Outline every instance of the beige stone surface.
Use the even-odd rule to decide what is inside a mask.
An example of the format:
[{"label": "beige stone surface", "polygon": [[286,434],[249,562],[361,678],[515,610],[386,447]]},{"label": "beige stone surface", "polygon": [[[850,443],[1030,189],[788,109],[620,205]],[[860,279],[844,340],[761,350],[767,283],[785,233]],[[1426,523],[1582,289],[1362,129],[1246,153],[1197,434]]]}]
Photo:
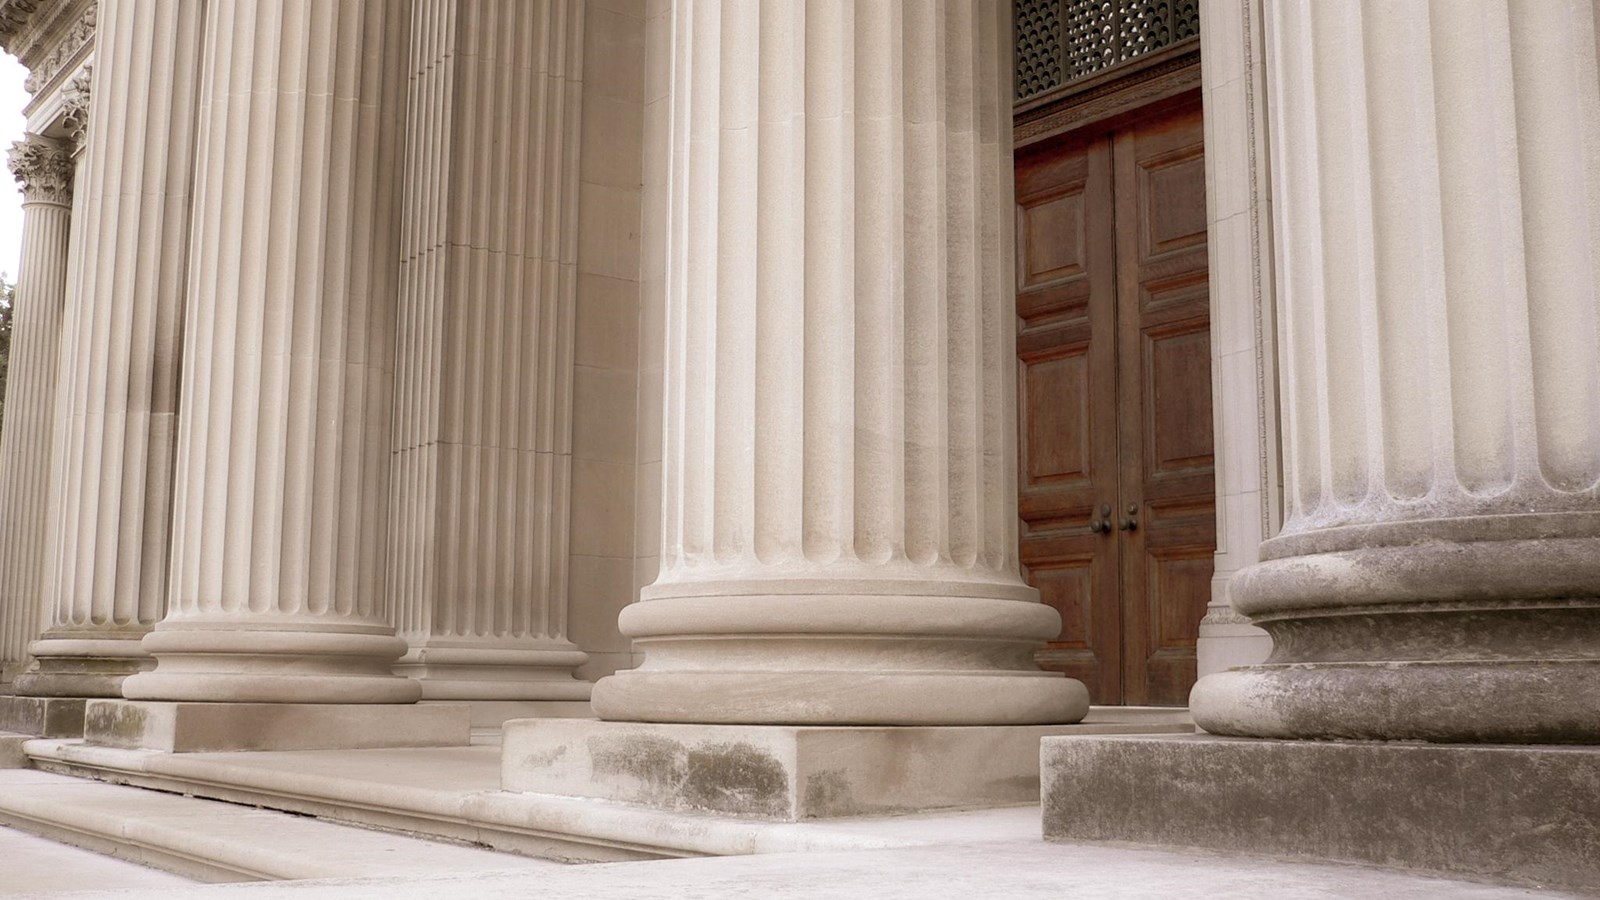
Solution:
[{"label": "beige stone surface", "polygon": [[1264,665],[1208,675],[1191,694],[1197,723],[1213,733],[1276,738],[1404,739],[1441,742],[1600,743],[1600,302],[1593,235],[1600,218],[1600,194],[1578,186],[1600,183],[1599,133],[1593,5],[1483,3],[1483,18],[1444,16],[1429,30],[1397,5],[1356,8],[1299,0],[1273,0],[1268,5],[1275,257],[1281,311],[1280,346],[1286,518],[1281,534],[1262,545],[1262,561],[1234,577],[1233,605],[1274,635],[1275,651]]},{"label": "beige stone surface", "polygon": [[[902,18],[877,5],[800,17],[798,6],[746,18],[734,2],[675,6],[668,185],[661,544],[658,577],[619,620],[645,662],[598,682],[592,702],[603,718],[660,722],[903,725],[1076,722],[1088,708],[1083,685],[1039,672],[1030,653],[1060,630],[1059,617],[1020,579],[1016,545],[1014,331],[1010,223],[1009,30],[1001,4],[963,2],[914,8]],[[945,25],[970,39],[944,43]]]},{"label": "beige stone surface", "polygon": [[1207,225],[1215,455],[1217,541],[1210,603],[1200,625],[1196,650],[1198,675],[1261,662],[1271,650],[1271,640],[1232,608],[1229,587],[1234,572],[1258,561],[1260,543],[1281,528],[1281,472],[1277,410],[1276,309],[1271,232],[1272,200],[1269,168],[1264,33],[1260,0],[1206,0],[1202,5],[1201,54],[1207,198]]},{"label": "beige stone surface", "polygon": [[367,0],[291,0],[269,4],[237,0],[208,8],[202,44],[196,185],[192,213],[167,615],[142,642],[158,665],[123,682],[123,696],[139,699],[240,702],[412,702],[421,687],[389,670],[406,646],[395,634],[385,574],[401,217],[400,213],[409,5]]},{"label": "beige stone surface", "polygon": [[[530,873],[560,867],[557,863],[337,824],[306,817],[44,773],[0,771],[0,823],[91,850],[140,863],[205,882],[226,882],[384,876],[414,877],[452,873],[468,874],[495,871]],[[60,890],[69,879],[63,877],[50,887]]]},{"label": "beige stone surface", "polygon": [[1585,891],[1600,891],[1600,855],[1596,855],[1595,825],[1600,819],[1600,747],[1442,745],[1400,742],[1270,741],[1200,736],[1045,738],[1042,753],[1044,834],[1051,840],[1074,842],[1103,841],[1186,848],[1211,853],[1251,852],[1292,859],[1333,859],[1494,879],[1534,887],[1559,886]]},{"label": "beige stone surface", "polygon": [[46,737],[77,738],[83,734],[85,700],[81,698],[61,698],[0,695],[0,730]]},{"label": "beige stone surface", "polygon": [[470,709],[456,704],[423,705],[172,702],[90,700],[85,711],[83,737],[91,745],[182,753],[220,751],[459,746],[466,745],[470,737]]},{"label": "beige stone surface", "polygon": [[5,860],[4,877],[0,879],[0,897],[40,897],[84,891],[117,891],[147,889],[166,891],[193,885],[192,880],[130,861],[83,849],[8,827],[0,827],[0,859]]},{"label": "beige stone surface", "polygon": [[10,732],[0,730],[0,769],[28,768],[31,764],[24,750],[24,744],[37,736]]},{"label": "beige stone surface", "polygon": [[[987,843],[969,837],[964,841],[905,849],[631,863],[563,868],[538,874],[537,891],[556,896],[612,896],[651,900],[687,898],[750,898],[754,900],[835,900],[842,897],[869,897],[884,900],[965,900],[994,897],[1047,900],[1068,896],[1131,900],[1160,900],[1199,893],[1248,900],[1344,900],[1351,897],[1381,896],[1390,900],[1491,900],[1577,898],[1576,894],[1522,889],[1361,867],[1286,863],[1250,857],[1211,856],[1109,847]],[[80,893],[64,897],[163,900],[192,897],[278,897],[302,900],[393,900],[398,897],[437,900],[491,900],[528,897],[533,881],[526,875],[487,874],[478,876],[332,881],[217,887],[179,891],[132,891],[122,894]]]},{"label": "beige stone surface", "polygon": [[47,620],[40,598],[49,518],[51,456],[56,418],[56,395],[63,309],[68,275],[69,226],[76,166],[67,145],[32,133],[12,146],[8,162],[23,196],[23,240],[15,290],[5,403],[5,427],[0,432],[0,666],[15,669]]},{"label": "beige stone surface", "polygon": [[[418,680],[425,699],[474,701],[479,719],[513,701],[584,701],[590,685],[571,676],[588,656],[569,640],[568,522],[571,512],[574,405],[592,401],[574,364],[578,290],[576,220],[579,200],[580,132],[586,101],[580,49],[587,23],[582,2],[484,4],[431,1],[416,4],[409,49],[406,141],[393,444],[395,448],[387,563],[399,627],[410,648],[396,670]],[[614,413],[582,421],[616,421]]]},{"label": "beige stone surface", "polygon": [[1032,803],[1038,797],[1039,740],[1052,735],[1160,731],[1192,731],[1192,725],[1099,723],[1078,725],[878,728],[809,728],[774,726],[684,725],[525,718],[505,723],[501,783],[505,790],[621,801],[662,809],[791,821]]},{"label": "beige stone surface", "polygon": [[185,294],[198,104],[203,8],[180,0],[103,0],[98,7],[96,52],[89,101],[74,237],[78,258],[61,340],[60,430],[55,458],[52,533],[43,588],[51,626],[32,650],[40,670],[19,680],[19,691],[44,695],[116,697],[123,678],[152,664],[139,640],[165,614]]}]

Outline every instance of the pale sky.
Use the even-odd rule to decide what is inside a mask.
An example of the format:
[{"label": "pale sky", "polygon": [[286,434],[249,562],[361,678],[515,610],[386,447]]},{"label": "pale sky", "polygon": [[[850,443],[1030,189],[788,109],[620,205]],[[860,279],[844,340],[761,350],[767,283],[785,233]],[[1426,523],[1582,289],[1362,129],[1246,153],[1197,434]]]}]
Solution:
[{"label": "pale sky", "polygon": [[[11,55],[0,53],[0,159],[13,142],[21,139],[25,130],[25,120],[22,111],[31,98],[23,86],[28,71]],[[0,268],[12,282],[16,279],[21,248],[22,228],[21,196],[8,172],[0,172],[0,219]]]}]

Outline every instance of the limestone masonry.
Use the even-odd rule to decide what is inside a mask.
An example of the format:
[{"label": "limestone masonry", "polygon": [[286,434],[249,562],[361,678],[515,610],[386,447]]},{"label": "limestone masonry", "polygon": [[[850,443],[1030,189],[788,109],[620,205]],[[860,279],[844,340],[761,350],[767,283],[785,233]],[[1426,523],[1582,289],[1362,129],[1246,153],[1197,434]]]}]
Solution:
[{"label": "limestone masonry", "polygon": [[[1412,868],[1518,885],[1600,891],[1600,6],[1596,2],[1255,0],[0,0],[0,45],[28,68],[27,134],[8,155],[25,212],[0,445],[0,733],[0,766],[48,769],[0,801],[0,822],[116,853],[95,812],[48,800],[83,778],[132,785],[91,795],[121,811],[153,788],[573,862],[939,846],[928,834],[1004,832],[1008,853],[1068,853],[1059,843],[1111,842]],[[170,835],[137,857],[197,878],[344,872],[180,847]],[[452,874],[493,856],[439,853]]]}]

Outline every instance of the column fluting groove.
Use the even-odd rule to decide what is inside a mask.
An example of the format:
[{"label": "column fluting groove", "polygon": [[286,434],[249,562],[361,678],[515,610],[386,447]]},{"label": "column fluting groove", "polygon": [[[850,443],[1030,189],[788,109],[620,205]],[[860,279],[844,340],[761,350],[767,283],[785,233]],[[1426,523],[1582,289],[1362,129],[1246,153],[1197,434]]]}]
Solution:
[{"label": "column fluting groove", "polygon": [[36,639],[48,621],[41,597],[44,553],[48,526],[60,337],[66,290],[74,165],[69,147],[37,135],[29,135],[11,147],[9,165],[23,194],[23,237],[12,310],[12,335],[3,427],[0,431],[0,665],[13,672],[24,664],[30,642]]},{"label": "column fluting groove", "polygon": [[1208,676],[1191,697],[1196,719],[1208,732],[1254,736],[1526,742],[1600,741],[1600,235],[1600,103],[1592,7],[1514,2],[1481,3],[1470,16],[1445,3],[1418,10],[1372,0],[1348,5],[1278,0],[1268,4],[1282,341],[1287,516],[1281,535],[1262,544],[1262,563],[1239,573],[1235,607],[1273,635],[1275,649],[1266,664]]},{"label": "column fluting groove", "polygon": [[129,699],[288,702],[411,702],[420,694],[414,682],[392,675],[390,665],[404,650],[389,613],[385,566],[399,239],[399,198],[409,6],[379,0],[213,0],[205,22],[172,530],[173,544],[167,613],[142,643],[158,665],[123,682]]},{"label": "column fluting groove", "polygon": [[93,101],[78,116],[78,132],[86,135],[76,273],[61,345],[61,415],[54,498],[59,515],[53,527],[44,588],[51,626],[32,649],[39,667],[19,682],[19,692],[60,696],[118,696],[122,679],[151,663],[139,642],[165,611],[182,339],[184,282],[188,243],[204,3],[181,0],[101,0],[95,66],[99,87],[86,92]]},{"label": "column fluting groove", "polygon": [[585,700],[591,687],[571,675],[588,657],[566,638],[579,154],[584,0],[544,2],[431,0],[418,5],[412,39],[403,245],[389,578],[409,652],[398,669],[419,679],[425,700]]},{"label": "column fluting groove", "polygon": [[1088,708],[1083,685],[1037,669],[1032,652],[1060,631],[1059,617],[1020,578],[1017,552],[1009,10],[982,0],[935,3],[762,3],[686,0],[674,7],[662,571],[619,621],[646,661],[596,685],[594,707],[603,718],[654,721],[846,724],[986,724],[1076,721]]}]

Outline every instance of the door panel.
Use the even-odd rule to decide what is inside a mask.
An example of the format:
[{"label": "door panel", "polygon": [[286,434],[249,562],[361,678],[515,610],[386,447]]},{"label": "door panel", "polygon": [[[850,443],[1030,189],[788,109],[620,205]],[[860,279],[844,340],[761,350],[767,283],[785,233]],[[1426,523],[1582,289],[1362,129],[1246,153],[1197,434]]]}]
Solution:
[{"label": "door panel", "polygon": [[1019,364],[1021,561],[1042,599],[1063,614],[1063,633],[1041,654],[1041,665],[1083,680],[1099,703],[1120,696],[1121,652],[1117,546],[1088,528],[1115,489],[1119,475],[1116,442],[1114,245],[1112,232],[1111,147],[1103,139],[1053,146],[1048,153],[1020,156],[1017,163]]},{"label": "door panel", "polygon": [[1195,678],[1195,645],[1209,595],[1215,539],[1214,485],[1208,282],[1202,126],[1198,105],[1130,126],[1113,136],[1114,153],[1121,444],[1120,511],[1133,528],[1120,532],[1125,704],[1183,705]]},{"label": "door panel", "polygon": [[[1183,704],[1194,680],[1197,628],[1209,597],[1215,539],[1204,165],[1199,104],[1195,102],[1112,130],[1060,139],[1017,154],[1017,182],[1021,558],[1029,581],[1063,615],[1062,635],[1038,655],[1041,665],[1084,680],[1095,703]],[[1109,520],[1109,531],[1090,530],[1096,519]]]}]

